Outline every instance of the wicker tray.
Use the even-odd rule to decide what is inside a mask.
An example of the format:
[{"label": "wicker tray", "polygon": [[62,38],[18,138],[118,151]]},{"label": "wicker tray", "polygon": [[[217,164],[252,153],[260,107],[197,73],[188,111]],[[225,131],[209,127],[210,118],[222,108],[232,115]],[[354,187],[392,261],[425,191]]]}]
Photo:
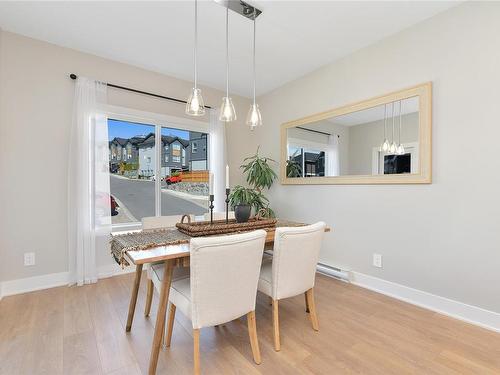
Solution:
[{"label": "wicker tray", "polygon": [[[216,235],[221,234],[235,233],[259,229],[276,228],[277,219],[251,218],[248,222],[242,223],[237,223],[235,219],[230,219],[226,225],[226,220],[214,220],[212,224],[208,221],[196,222],[191,222],[189,215],[184,215],[180,223],[177,223],[176,226],[180,232],[184,233],[192,237]],[[189,219],[187,223],[183,222],[185,218]]]}]

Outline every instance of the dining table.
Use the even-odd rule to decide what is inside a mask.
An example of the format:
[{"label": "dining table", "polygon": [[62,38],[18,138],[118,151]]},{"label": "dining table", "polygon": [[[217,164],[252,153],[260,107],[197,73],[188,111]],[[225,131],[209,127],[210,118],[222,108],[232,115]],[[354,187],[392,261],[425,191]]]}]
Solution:
[{"label": "dining table", "polygon": [[[131,331],[141,278],[144,264],[164,262],[164,276],[162,280],[154,333],[151,350],[148,374],[155,375],[156,371],[164,327],[173,269],[177,267],[189,266],[190,247],[189,242],[180,243],[154,246],[139,250],[127,250],[123,251],[123,256],[126,264],[135,266],[135,275],[131,295],[126,326],[126,333]],[[266,249],[272,248],[274,241],[276,227],[300,226],[307,225],[302,223],[291,221],[278,219],[275,227],[265,228],[266,233],[265,245]],[[113,233],[111,241],[123,234]],[[326,227],[324,232],[329,232],[330,228]]]}]

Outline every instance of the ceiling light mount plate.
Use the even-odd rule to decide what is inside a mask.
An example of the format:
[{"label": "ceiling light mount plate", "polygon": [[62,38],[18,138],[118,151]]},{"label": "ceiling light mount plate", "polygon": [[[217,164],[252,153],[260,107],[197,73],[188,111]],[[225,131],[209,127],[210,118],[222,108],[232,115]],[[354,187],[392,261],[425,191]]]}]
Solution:
[{"label": "ceiling light mount plate", "polygon": [[[241,0],[213,0],[217,3],[223,6],[223,7],[227,7],[231,10],[247,18],[252,20],[258,17],[262,12],[261,10]],[[254,15],[255,12],[255,17]]]}]

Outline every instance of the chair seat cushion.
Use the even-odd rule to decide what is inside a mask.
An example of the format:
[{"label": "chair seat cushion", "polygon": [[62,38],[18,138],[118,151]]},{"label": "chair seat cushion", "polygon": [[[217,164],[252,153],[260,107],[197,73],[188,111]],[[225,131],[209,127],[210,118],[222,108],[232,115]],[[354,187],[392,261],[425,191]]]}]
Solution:
[{"label": "chair seat cushion", "polygon": [[[154,263],[148,271],[148,277],[150,277],[154,285],[158,292],[162,291],[161,290],[161,283],[163,279],[165,267],[163,263]],[[174,267],[172,275],[172,281],[179,280],[190,277],[190,271],[189,267]]]},{"label": "chair seat cushion", "polygon": [[174,281],[173,281],[170,289],[169,300],[172,303],[187,317],[191,320],[191,298],[190,277]]},{"label": "chair seat cushion", "polygon": [[258,283],[258,291],[259,291],[267,295],[272,297],[272,261],[268,260],[264,260],[261,267],[260,275]]}]

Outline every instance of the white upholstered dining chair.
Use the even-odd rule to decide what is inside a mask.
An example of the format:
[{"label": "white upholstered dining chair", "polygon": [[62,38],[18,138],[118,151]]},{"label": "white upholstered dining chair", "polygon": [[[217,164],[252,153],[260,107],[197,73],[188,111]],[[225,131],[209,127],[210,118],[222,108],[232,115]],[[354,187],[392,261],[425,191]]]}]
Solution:
[{"label": "white upholstered dining chair", "polygon": [[[169,228],[174,228],[176,223],[181,221],[181,215],[169,215],[171,216],[148,217],[144,217],[142,220],[142,227],[143,231],[154,230]],[[161,281],[160,283],[154,269],[159,269],[163,270],[163,261],[158,263],[154,263],[146,266],[148,282],[147,285],[147,294],[144,315],[149,317],[154,291],[154,287],[155,283],[160,289]],[[175,267],[172,274],[173,279],[178,279],[189,276],[189,267]]]},{"label": "white upholstered dining chair", "polygon": [[263,261],[257,290],[272,298],[274,345],[276,351],[280,351],[280,341],[278,303],[279,300],[305,293],[306,306],[314,330],[318,331],[319,327],[314,298],[314,289],[316,268],[326,225],[323,221],[312,225],[297,227],[281,227],[276,229],[272,261]]},{"label": "white upholstered dining chair", "polygon": [[194,374],[200,374],[200,355],[199,350],[200,328],[215,326],[234,320],[246,314],[251,347],[255,363],[260,364],[261,360],[256,328],[255,313],[256,294],[266,234],[262,229],[253,232],[217,237],[193,238],[190,243],[190,277],[172,281],[169,297],[170,304],[167,329],[166,346],[170,346],[176,310],[178,309],[192,321],[194,346]]}]

